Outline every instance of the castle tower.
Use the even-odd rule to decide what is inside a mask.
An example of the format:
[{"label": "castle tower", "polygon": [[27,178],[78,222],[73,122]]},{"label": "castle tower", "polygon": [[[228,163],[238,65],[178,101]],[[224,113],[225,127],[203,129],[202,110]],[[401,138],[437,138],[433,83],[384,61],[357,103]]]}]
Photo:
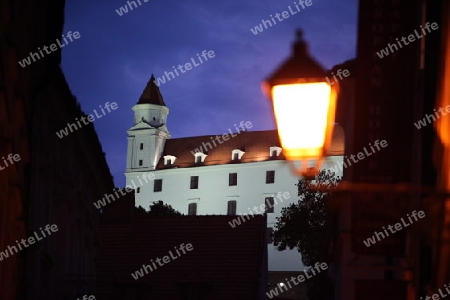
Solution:
[{"label": "castle tower", "polygon": [[[166,125],[169,110],[166,106],[158,87],[155,83],[155,77],[152,75],[137,103],[132,109],[134,112],[134,125],[127,131],[128,135],[128,142],[126,168],[125,174],[127,185],[132,185],[133,180],[139,187],[139,180],[144,173],[155,170],[163,151],[166,139],[171,137]],[[138,195],[136,195],[136,203],[137,205]]]}]

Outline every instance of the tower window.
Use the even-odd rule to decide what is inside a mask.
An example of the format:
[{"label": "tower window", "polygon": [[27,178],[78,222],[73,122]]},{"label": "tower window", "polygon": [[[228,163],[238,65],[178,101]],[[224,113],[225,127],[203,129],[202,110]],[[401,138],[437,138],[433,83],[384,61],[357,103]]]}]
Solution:
[{"label": "tower window", "polygon": [[139,160],[139,166],[142,166],[143,164],[143,160]]},{"label": "tower window", "polygon": [[142,143],[140,143],[140,150],[144,150],[143,149],[144,144]]},{"label": "tower window", "polygon": [[237,173],[229,173],[229,186],[236,186],[237,184]]},{"label": "tower window", "polygon": [[274,197],[266,197],[265,200],[265,213],[274,213]]},{"label": "tower window", "polygon": [[190,179],[190,189],[198,189],[199,176],[191,176]]},{"label": "tower window", "polygon": [[155,179],[154,182],[154,192],[161,192],[162,190],[162,179]]},{"label": "tower window", "polygon": [[275,179],[275,171],[273,170],[269,170],[271,171],[266,171],[266,184],[274,183]]},{"label": "tower window", "polygon": [[188,206],[188,215],[197,215],[197,203],[190,203]]},{"label": "tower window", "polygon": [[230,200],[232,201],[228,201],[227,214],[230,215],[235,216],[236,214],[236,206],[237,202],[234,200]]}]

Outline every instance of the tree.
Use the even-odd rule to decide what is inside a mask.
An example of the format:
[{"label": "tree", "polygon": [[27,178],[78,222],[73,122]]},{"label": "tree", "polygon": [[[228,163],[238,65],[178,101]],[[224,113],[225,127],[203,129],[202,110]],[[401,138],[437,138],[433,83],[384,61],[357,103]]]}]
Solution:
[{"label": "tree", "polygon": [[145,209],[141,206],[137,207],[135,212],[139,215],[148,217],[152,217],[173,216],[182,216],[182,214],[174,209],[169,205],[162,203],[164,202],[160,200],[156,202],[154,202],[151,206],[150,204],[150,209],[149,211],[145,211]]},{"label": "tree", "polygon": [[[282,209],[281,216],[277,218],[274,235],[274,245],[277,246],[277,250],[282,251],[287,248],[292,249],[296,248],[301,253],[303,265],[312,266],[317,262],[324,262],[326,258],[326,242],[328,213],[327,206],[332,190],[337,187],[341,179],[332,170],[321,170],[313,181],[302,179],[297,182],[299,201],[290,205]],[[325,272],[321,272],[312,279],[307,281],[309,299],[329,299],[332,288],[331,283]]]}]

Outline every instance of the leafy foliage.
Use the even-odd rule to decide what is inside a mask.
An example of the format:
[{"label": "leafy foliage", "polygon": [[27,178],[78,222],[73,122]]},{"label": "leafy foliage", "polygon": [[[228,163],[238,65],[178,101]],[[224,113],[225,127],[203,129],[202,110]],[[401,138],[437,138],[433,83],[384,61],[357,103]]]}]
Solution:
[{"label": "leafy foliage", "polygon": [[277,218],[276,229],[274,233],[274,244],[280,252],[287,248],[292,249],[296,248],[302,255],[302,261],[307,266],[311,266],[323,259],[323,250],[326,242],[327,208],[327,204],[331,191],[336,188],[341,178],[330,170],[321,170],[314,181],[300,179],[297,185],[299,199],[297,203],[294,203],[282,209],[281,216]]},{"label": "leafy foliage", "polygon": [[[329,170],[321,170],[314,181],[302,179],[297,183],[299,200],[296,204],[292,204],[282,209],[281,217],[277,217],[276,231],[274,233],[274,244],[279,251],[296,248],[301,254],[304,265],[308,266],[312,266],[317,262],[324,262],[326,258],[325,256],[327,227],[328,214],[327,207],[328,200],[330,199],[332,190],[337,187],[341,179],[333,172]],[[311,300],[317,300],[334,299],[334,289],[333,284],[326,272],[321,272],[306,281],[307,289],[307,297]]]},{"label": "leafy foliage", "polygon": [[153,217],[174,216],[182,216],[182,214],[174,209],[169,205],[162,203],[164,202],[160,200],[156,202],[155,202],[150,206],[150,210],[149,211],[145,211],[145,209],[141,206],[135,208],[135,211],[137,215],[148,217]]}]

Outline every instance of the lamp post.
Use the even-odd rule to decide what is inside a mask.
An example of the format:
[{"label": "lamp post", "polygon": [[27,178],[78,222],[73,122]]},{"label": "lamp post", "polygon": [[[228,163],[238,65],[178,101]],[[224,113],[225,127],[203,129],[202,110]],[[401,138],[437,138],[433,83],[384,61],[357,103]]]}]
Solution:
[{"label": "lamp post", "polygon": [[[277,68],[263,83],[263,91],[271,99],[279,137],[283,152],[295,175],[302,176],[313,180],[331,146],[332,137],[339,85],[337,81],[330,85],[326,75],[326,70],[309,54],[307,45],[303,38],[302,30],[297,30],[297,40],[293,43],[293,54]],[[349,182],[343,181],[335,191],[356,193],[363,192],[390,192],[398,194],[404,193],[432,195],[442,197],[450,197],[450,191],[424,186],[400,183],[394,184],[362,183]],[[315,160],[315,164],[312,168],[308,168],[308,160]],[[301,166],[298,168],[295,162],[301,161]]]},{"label": "lamp post", "polygon": [[[285,157],[296,175],[313,178],[323,159],[328,153],[331,143],[338,89],[337,81],[330,86],[324,68],[309,55],[306,44],[303,40],[301,32],[298,32],[298,37],[293,46],[293,54],[271,75],[263,83],[264,91],[271,99],[280,141]],[[373,225],[381,222],[387,226],[393,220],[402,220],[408,211],[425,210],[430,217],[421,227],[408,229],[420,234],[420,239],[429,240],[432,246],[436,245],[436,252],[448,250],[445,232],[440,230],[449,224],[450,190],[418,184],[411,180],[406,182],[375,182],[343,181],[333,190],[334,204],[331,208],[336,209],[344,222],[338,225],[338,232],[343,232],[352,239],[358,238],[358,244],[352,242],[347,249],[351,249],[357,253],[371,253],[363,243],[365,231]],[[385,265],[376,264],[372,265],[358,263],[356,254],[354,263],[341,262],[345,267],[398,271],[406,282],[416,285],[408,294],[416,298],[420,284],[414,277],[419,278],[417,266],[421,265],[417,258],[419,251],[412,251],[414,246],[418,245],[418,239],[414,239],[412,234],[407,238],[396,237],[395,243],[386,242],[382,251],[374,249],[371,255],[382,255],[388,257],[404,257],[407,262],[406,268],[404,263],[396,264],[386,261]],[[307,164],[310,159],[317,160],[313,170],[308,170]],[[404,253],[397,254],[397,245],[405,248]],[[328,192],[330,191],[317,185],[316,191]],[[295,168],[295,161],[302,161],[301,168]],[[446,275],[442,271],[441,278]],[[381,218],[382,213],[387,216]]]},{"label": "lamp post", "polygon": [[[267,78],[263,84],[264,93],[271,99],[280,141],[284,155],[289,162],[294,174],[310,178],[314,177],[330,148],[334,123],[338,86],[337,82],[331,86],[326,78],[326,70],[314,59],[309,54],[307,45],[303,39],[301,29],[297,33],[297,40],[293,45],[293,53],[274,73]],[[316,164],[310,169],[308,164],[312,159]],[[300,162],[300,167],[295,163]]]}]

